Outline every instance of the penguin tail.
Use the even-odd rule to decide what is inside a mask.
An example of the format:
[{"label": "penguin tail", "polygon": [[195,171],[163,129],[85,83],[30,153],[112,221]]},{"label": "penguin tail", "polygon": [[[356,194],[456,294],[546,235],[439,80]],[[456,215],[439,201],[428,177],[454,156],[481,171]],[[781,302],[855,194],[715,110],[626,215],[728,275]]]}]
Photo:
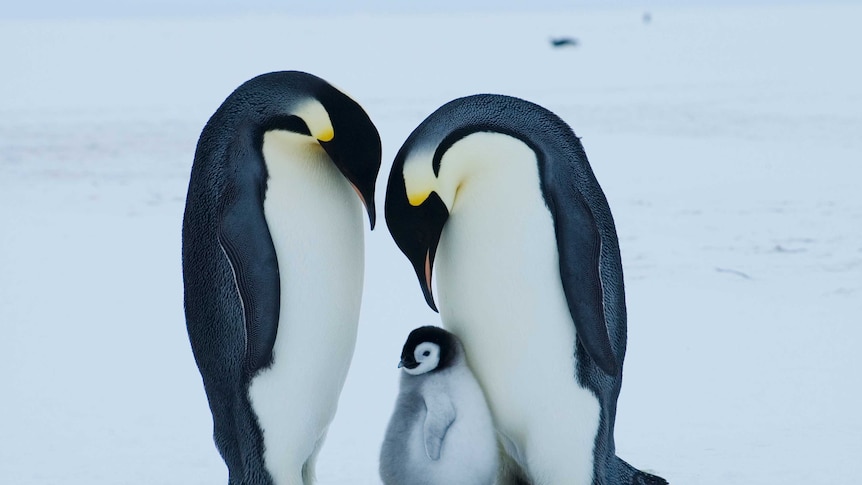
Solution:
[{"label": "penguin tail", "polygon": [[638,471],[634,478],[633,484],[642,485],[668,485],[668,481],[661,477],[642,471]]},{"label": "penguin tail", "polygon": [[668,485],[668,481],[660,477],[637,469],[618,457],[615,457],[617,464],[616,468],[617,476],[621,479],[617,483],[629,485]]}]

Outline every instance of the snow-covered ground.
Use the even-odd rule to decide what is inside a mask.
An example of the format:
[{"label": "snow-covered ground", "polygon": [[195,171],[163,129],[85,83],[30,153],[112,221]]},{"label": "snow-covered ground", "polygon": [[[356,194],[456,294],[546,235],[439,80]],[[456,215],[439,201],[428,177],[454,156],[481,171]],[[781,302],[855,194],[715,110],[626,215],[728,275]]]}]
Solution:
[{"label": "snow-covered ground", "polygon": [[[582,140],[615,215],[625,267],[629,310],[629,348],[616,432],[619,455],[678,484],[854,484],[862,472],[862,193],[862,119],[862,6],[812,4],[800,6],[651,8],[652,22],[642,22],[643,9],[584,10],[561,13],[296,16],[225,16],[206,19],[0,20],[0,484],[226,484],[226,471],[212,443],[210,416],[184,328],[180,263],[180,224],[189,169],[199,130],[228,93],[245,79],[271,70],[298,69],[318,74],[351,93],[364,105],[381,132],[385,155],[376,198],[381,210],[390,161],[409,132],[436,107],[457,96],[487,91],[515,95],[543,104],[569,122]],[[403,340],[413,327],[439,321],[425,305],[412,271],[382,225],[367,237],[366,289],[354,362],[318,468],[320,484],[377,484],[377,454],[397,390],[397,361]],[[579,47],[554,50],[547,43],[553,34],[578,37]]]}]

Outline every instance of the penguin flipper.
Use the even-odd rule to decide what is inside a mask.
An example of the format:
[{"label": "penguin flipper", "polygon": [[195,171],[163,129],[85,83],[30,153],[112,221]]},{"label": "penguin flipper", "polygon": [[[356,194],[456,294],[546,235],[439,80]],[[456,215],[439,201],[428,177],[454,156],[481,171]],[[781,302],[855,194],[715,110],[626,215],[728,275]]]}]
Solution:
[{"label": "penguin flipper", "polygon": [[219,242],[231,265],[237,290],[242,303],[246,335],[246,352],[245,365],[247,372],[252,373],[270,364],[277,330],[280,307],[280,283],[278,263],[275,250],[262,208],[262,196],[258,193],[243,193],[236,185],[225,189],[219,233]]},{"label": "penguin flipper", "polygon": [[454,421],[456,416],[456,411],[450,399],[446,396],[440,393],[432,393],[425,396],[426,414],[423,429],[424,441],[426,454],[430,459],[435,461],[440,459],[443,441],[448,430]]},{"label": "penguin flipper", "polygon": [[602,243],[595,217],[588,205],[579,192],[575,188],[567,187],[556,190],[552,211],[554,218],[559,256],[561,278],[570,313],[575,325],[579,341],[596,364],[608,375],[616,375],[620,364],[612,349],[604,311],[603,287],[600,270],[601,247]]}]

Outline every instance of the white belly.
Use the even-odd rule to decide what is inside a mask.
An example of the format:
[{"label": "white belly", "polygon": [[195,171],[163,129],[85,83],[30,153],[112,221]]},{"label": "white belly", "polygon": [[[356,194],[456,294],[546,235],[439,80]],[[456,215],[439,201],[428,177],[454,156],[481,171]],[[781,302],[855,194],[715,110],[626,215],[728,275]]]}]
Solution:
[{"label": "white belly", "polygon": [[277,485],[296,483],[303,464],[315,454],[335,413],[338,400],[354,350],[361,299],[364,269],[364,230],[361,204],[353,189],[318,144],[307,137],[285,132],[268,132],[264,139],[264,153],[270,175],[264,209],[279,263],[281,290],[279,326],[273,352],[273,365],[253,379],[249,391],[251,402],[263,432],[267,467]]},{"label": "white belly", "polygon": [[558,256],[552,218],[542,199],[534,156],[493,172],[485,172],[462,185],[439,244],[436,263],[439,300],[444,325],[463,340],[469,363],[486,394],[501,439],[510,455],[526,470],[535,485],[590,485],[593,468],[593,446],[599,423],[600,407],[597,398],[588,390],[578,386],[575,377],[575,328],[569,313],[559,275]]}]

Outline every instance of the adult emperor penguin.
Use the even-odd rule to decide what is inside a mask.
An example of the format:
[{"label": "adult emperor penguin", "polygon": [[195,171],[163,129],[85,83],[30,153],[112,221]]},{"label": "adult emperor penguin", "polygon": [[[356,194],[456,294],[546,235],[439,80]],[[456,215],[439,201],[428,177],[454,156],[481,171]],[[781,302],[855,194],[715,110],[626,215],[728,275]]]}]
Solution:
[{"label": "adult emperor penguin", "polygon": [[395,410],[389,423],[380,456],[380,474],[384,485],[493,485],[498,470],[498,452],[495,431],[489,410],[482,391],[466,362],[462,345],[454,335],[439,327],[425,326],[412,331],[404,345],[399,366],[403,371]]},{"label": "adult emperor penguin", "polygon": [[615,455],[614,424],[626,343],[626,316],[621,261],[614,223],[605,197],[594,177],[579,139],[561,119],[541,106],[519,99],[500,95],[476,95],[451,101],[429,116],[412,132],[396,156],[389,178],[385,205],[386,221],[395,242],[412,263],[428,304],[436,310],[431,288],[433,267],[437,265],[437,281],[443,324],[461,338],[469,362],[488,398],[506,460],[500,483],[530,483],[536,485],[593,485],[664,484],[662,479],[633,468]]},{"label": "adult emperor penguin", "polygon": [[182,253],[187,329],[213,417],[215,442],[229,470],[229,485],[299,485],[313,482],[315,460],[334,414],[354,349],[364,274],[364,238],[362,202],[366,207],[372,228],[375,220],[374,190],[381,157],[380,135],[362,108],[351,98],[316,76],[300,72],[275,72],[252,78],[230,94],[204,127],[199,140],[190,179],[182,231]]}]

